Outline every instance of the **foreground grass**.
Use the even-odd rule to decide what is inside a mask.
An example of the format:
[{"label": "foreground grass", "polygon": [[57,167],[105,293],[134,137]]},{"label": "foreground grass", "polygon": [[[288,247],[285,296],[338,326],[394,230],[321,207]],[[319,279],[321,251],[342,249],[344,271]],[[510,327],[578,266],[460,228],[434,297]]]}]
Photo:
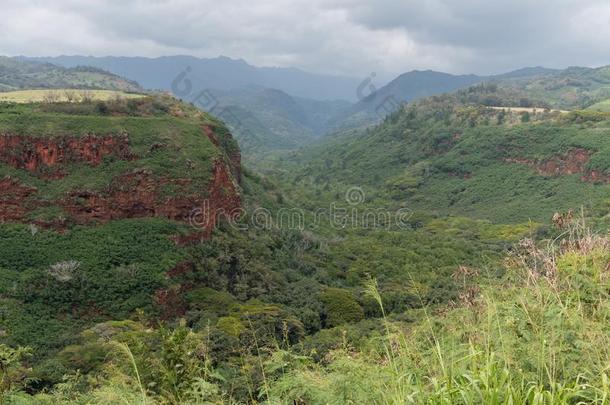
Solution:
[{"label": "foreground grass", "polygon": [[[346,342],[319,362],[285,347],[259,358],[262,378],[257,386],[251,387],[250,403],[289,404],[605,404],[610,402],[610,327],[610,241],[607,235],[592,234],[581,220],[575,220],[558,239],[539,244],[527,239],[518,244],[504,262],[502,278],[478,286],[475,271],[461,269],[455,275],[463,284],[463,293],[453,305],[435,310],[423,309],[413,315],[414,323],[396,323],[385,315],[383,297],[373,279],[365,287],[367,294],[379,304],[385,333],[369,340],[363,347],[353,348]],[[112,357],[105,371],[84,387],[76,375],[50,392],[31,397],[24,393],[12,392],[6,396],[7,403],[68,404],[180,404],[238,403],[231,395],[220,390],[211,364],[195,360],[193,356],[205,343],[185,327],[166,335],[159,367],[158,381],[148,386],[141,381],[143,369],[134,358],[128,346],[117,343],[117,355]]]},{"label": "foreground grass", "polygon": [[[592,235],[587,230],[568,230],[561,242],[550,243],[543,250],[530,241],[523,241],[506,262],[506,273],[501,282],[480,288],[474,285],[466,288],[457,307],[448,311],[436,314],[422,313],[421,320],[407,330],[386,320],[388,333],[368,350],[355,351],[347,347],[334,353],[326,365],[310,364],[292,368],[271,384],[270,397],[283,404],[295,399],[299,403],[371,403],[388,404],[411,403],[474,404],[541,404],[608,403],[610,392],[608,376],[610,332],[608,325],[609,310],[610,244],[607,237]],[[382,306],[382,298],[372,284],[369,291]]]}]

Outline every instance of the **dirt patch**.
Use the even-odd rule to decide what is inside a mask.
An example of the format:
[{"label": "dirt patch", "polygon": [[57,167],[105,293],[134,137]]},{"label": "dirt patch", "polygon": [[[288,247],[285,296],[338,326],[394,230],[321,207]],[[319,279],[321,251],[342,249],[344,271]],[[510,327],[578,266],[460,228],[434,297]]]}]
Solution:
[{"label": "dirt patch", "polygon": [[503,159],[504,162],[523,164],[533,168],[542,176],[554,176],[582,174],[581,180],[586,182],[610,184],[610,174],[604,174],[597,171],[590,171],[585,168],[590,159],[592,152],[588,150],[580,148],[569,150],[566,154],[556,155],[542,161],[538,161],[521,158],[507,158]]},{"label": "dirt patch", "polygon": [[20,184],[19,181],[10,177],[5,177],[0,182],[0,222],[14,222],[23,220],[28,212],[35,207],[31,207],[31,198],[37,191],[35,188]]}]

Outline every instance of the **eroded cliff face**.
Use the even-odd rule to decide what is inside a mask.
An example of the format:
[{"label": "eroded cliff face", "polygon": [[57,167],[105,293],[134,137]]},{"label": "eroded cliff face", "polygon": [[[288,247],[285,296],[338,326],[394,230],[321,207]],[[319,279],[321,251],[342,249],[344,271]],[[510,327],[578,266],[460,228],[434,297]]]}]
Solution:
[{"label": "eroded cliff face", "polygon": [[[186,243],[208,237],[220,218],[233,218],[242,206],[238,187],[241,163],[239,155],[222,153],[213,162],[210,182],[207,188],[193,191],[192,180],[188,178],[169,178],[153,174],[150,170],[142,169],[133,170],[114,177],[102,190],[72,189],[61,198],[54,200],[47,200],[40,196],[37,189],[8,176],[0,180],[0,222],[32,222],[61,229],[70,224],[93,224],[128,218],[160,217],[192,224],[194,234],[176,239],[176,243]],[[119,159],[134,160],[138,158],[130,151],[128,135],[99,137],[92,135],[80,137],[38,138],[28,136],[6,135],[0,137],[0,161],[18,169],[25,170],[52,183],[69,173],[67,163],[84,162],[93,166],[100,164],[103,158],[112,155]],[[40,221],[30,221],[29,214],[42,207],[59,207],[66,217],[48,222]],[[176,190],[169,196],[164,191],[167,187]],[[207,137],[216,136],[205,131]]]},{"label": "eroded cliff face", "polygon": [[129,138],[125,135],[117,136],[113,135],[103,136],[88,135],[83,137],[72,137],[68,136],[44,138],[9,134],[0,134],[0,161],[18,169],[24,169],[40,177],[61,177],[66,175],[64,165],[71,163],[85,162],[93,166],[99,165],[105,156],[114,156],[120,159],[131,160],[135,158],[129,147]]},{"label": "eroded cliff face", "polygon": [[610,174],[606,174],[585,168],[591,157],[592,152],[588,150],[580,148],[576,148],[569,151],[565,154],[553,156],[542,161],[537,161],[528,159],[514,158],[507,158],[503,160],[510,163],[525,164],[535,169],[540,175],[547,176],[555,176],[581,174],[581,180],[586,182],[610,184]]},{"label": "eroded cliff face", "polygon": [[[224,150],[228,158],[232,173],[239,183],[241,180],[241,154],[239,148],[234,147],[229,150]],[[209,125],[203,125],[203,132],[214,145],[218,147],[222,147],[218,137],[215,133],[213,127]],[[233,143],[235,142],[232,135],[228,134],[224,136],[228,138],[229,143]]]}]

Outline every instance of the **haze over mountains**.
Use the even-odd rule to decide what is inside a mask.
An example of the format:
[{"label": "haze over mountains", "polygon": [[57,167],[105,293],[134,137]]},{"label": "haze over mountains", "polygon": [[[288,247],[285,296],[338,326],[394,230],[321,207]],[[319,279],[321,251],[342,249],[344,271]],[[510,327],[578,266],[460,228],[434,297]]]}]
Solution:
[{"label": "haze over mountains", "polygon": [[193,70],[189,76],[196,90],[212,89],[223,90],[232,90],[249,86],[280,89],[294,96],[322,100],[332,100],[337,99],[356,100],[356,89],[362,79],[355,78],[314,74],[294,68],[255,67],[242,60],[221,57],[205,59],[188,56],[166,56],[157,58],[127,57],[57,56],[59,57],[22,58],[29,60],[48,62],[66,67],[87,66],[97,67],[136,81],[146,88],[151,89],[171,90],[172,83],[176,76],[189,67]]}]

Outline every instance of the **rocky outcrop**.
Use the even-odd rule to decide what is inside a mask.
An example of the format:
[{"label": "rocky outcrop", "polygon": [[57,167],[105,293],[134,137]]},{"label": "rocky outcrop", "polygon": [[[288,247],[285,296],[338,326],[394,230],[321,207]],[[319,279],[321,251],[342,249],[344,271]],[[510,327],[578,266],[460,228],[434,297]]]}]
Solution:
[{"label": "rocky outcrop", "polygon": [[[233,218],[242,206],[235,171],[242,165],[238,155],[229,156],[223,155],[213,162],[210,182],[206,189],[194,190],[191,179],[159,177],[148,170],[139,169],[117,176],[102,190],[73,190],[60,200],[50,201],[38,196],[37,190],[9,177],[0,180],[0,222],[26,222],[31,212],[40,207],[56,206],[62,209],[69,222],[79,224],[101,223],[125,218],[161,217],[192,224],[196,228],[193,234],[186,237],[195,240],[208,237],[221,218]],[[59,169],[64,163],[83,162],[98,166],[105,156],[113,155],[121,159],[134,159],[129,149],[128,137],[98,136],[51,138],[37,138],[0,135],[0,160],[16,168],[26,170],[37,175],[48,174],[47,168]],[[169,189],[176,190],[169,196],[164,190]],[[176,240],[185,243],[189,241]]]},{"label": "rocky outcrop", "polygon": [[171,179],[154,177],[150,171],[140,170],[119,176],[102,192],[77,191],[70,194],[61,204],[66,212],[78,223],[84,224],[92,222],[106,222],[117,219],[149,217],[161,217],[189,223],[203,232],[209,233],[216,225],[220,218],[232,216],[241,206],[241,199],[236,185],[225,163],[220,159],[214,163],[212,181],[208,188],[200,193],[180,194],[169,197],[162,197],[161,188],[172,184],[178,190],[183,189],[190,183],[190,179]]},{"label": "rocky outcrop", "polygon": [[505,158],[504,161],[510,163],[525,164],[535,169],[540,175],[547,176],[555,176],[581,174],[581,179],[586,182],[610,184],[610,174],[604,174],[597,171],[587,169],[587,163],[589,162],[592,152],[588,150],[580,148],[576,148],[571,150],[564,154],[551,157],[542,161],[538,161],[520,158]]},{"label": "rocky outcrop", "polygon": [[37,208],[47,206],[59,206],[73,222],[79,224],[103,223],[113,220],[130,218],[159,217],[189,223],[195,227],[197,232],[208,235],[221,219],[229,219],[237,215],[241,205],[240,194],[227,166],[219,159],[214,165],[214,176],[207,190],[202,190],[201,194],[189,194],[167,197],[162,196],[161,188],[170,184],[179,190],[191,182],[187,179],[172,180],[153,176],[151,172],[144,170],[136,171],[116,177],[106,189],[100,192],[88,191],[72,191],[64,199],[57,201],[49,201],[40,199],[35,188],[26,186],[9,177],[0,180],[0,222],[24,222],[29,214]]},{"label": "rocky outcrop", "polygon": [[203,132],[214,145],[223,149],[228,158],[231,170],[237,182],[241,183],[241,154],[231,134],[222,135],[226,138],[223,146],[211,125],[203,125]]},{"label": "rocky outcrop", "polygon": [[0,134],[0,161],[18,169],[23,169],[35,174],[45,177],[60,177],[64,174],[61,166],[69,163],[84,162],[94,166],[99,165],[104,157],[112,155],[120,159],[130,160],[135,158],[129,148],[129,138],[125,135],[112,135],[102,136],[88,135],[80,137],[36,137],[5,134]]},{"label": "rocky outcrop", "polygon": [[164,178],[156,178],[149,170],[138,170],[116,177],[102,192],[80,191],[71,192],[61,203],[65,211],[78,223],[87,223],[96,221],[105,222],[116,219],[150,217],[165,217],[175,220],[187,220],[190,212],[197,202],[197,196],[176,198],[172,197],[161,198],[160,188],[171,183],[179,187],[186,184],[190,180],[171,180]]}]

